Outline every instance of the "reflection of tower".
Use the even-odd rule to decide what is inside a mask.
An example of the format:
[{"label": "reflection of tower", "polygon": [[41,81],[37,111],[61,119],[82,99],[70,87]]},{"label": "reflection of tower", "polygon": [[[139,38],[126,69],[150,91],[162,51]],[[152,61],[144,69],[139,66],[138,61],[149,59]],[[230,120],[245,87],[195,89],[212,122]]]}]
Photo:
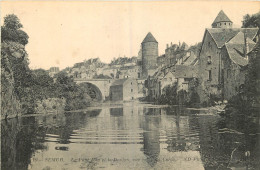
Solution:
[{"label": "reflection of tower", "polygon": [[142,77],[146,79],[149,74],[149,70],[154,70],[156,67],[158,55],[158,43],[152,34],[149,32],[146,36],[142,43]]},{"label": "reflection of tower", "polygon": [[147,157],[147,161],[150,166],[153,167],[157,162],[160,151],[160,143],[159,139],[160,135],[159,128],[160,122],[160,118],[159,116],[153,117],[155,116],[145,116],[145,121],[144,130],[145,132],[143,133],[144,137],[144,153]]}]

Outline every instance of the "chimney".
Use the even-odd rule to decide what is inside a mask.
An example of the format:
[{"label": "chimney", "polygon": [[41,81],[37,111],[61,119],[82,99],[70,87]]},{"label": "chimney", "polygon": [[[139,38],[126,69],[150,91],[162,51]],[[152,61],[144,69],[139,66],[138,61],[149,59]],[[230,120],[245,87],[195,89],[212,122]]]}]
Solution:
[{"label": "chimney", "polygon": [[171,41],[171,48],[173,44],[172,43]]},{"label": "chimney", "polygon": [[169,44],[167,44],[166,46],[167,50],[169,48]]}]

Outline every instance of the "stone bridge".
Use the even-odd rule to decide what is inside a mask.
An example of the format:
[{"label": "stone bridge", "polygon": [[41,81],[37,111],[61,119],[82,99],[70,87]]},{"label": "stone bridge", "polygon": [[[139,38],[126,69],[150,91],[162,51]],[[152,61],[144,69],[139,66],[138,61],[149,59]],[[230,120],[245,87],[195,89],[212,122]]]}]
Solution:
[{"label": "stone bridge", "polygon": [[109,97],[109,91],[111,84],[115,81],[112,79],[74,79],[74,81],[78,84],[85,84],[87,88],[91,88],[92,89],[94,94],[93,94],[95,98],[99,101],[104,100]]}]

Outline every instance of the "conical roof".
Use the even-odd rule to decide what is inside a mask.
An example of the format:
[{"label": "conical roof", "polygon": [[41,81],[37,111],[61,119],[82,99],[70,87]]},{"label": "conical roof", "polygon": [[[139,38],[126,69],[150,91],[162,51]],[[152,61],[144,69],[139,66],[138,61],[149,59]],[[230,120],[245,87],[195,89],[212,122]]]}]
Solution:
[{"label": "conical roof", "polygon": [[214,23],[225,22],[232,22],[227,16],[222,9],[218,14],[213,23],[214,25]]},{"label": "conical roof", "polygon": [[154,42],[158,43],[152,34],[149,32],[146,36],[142,42],[143,43],[150,42]]}]

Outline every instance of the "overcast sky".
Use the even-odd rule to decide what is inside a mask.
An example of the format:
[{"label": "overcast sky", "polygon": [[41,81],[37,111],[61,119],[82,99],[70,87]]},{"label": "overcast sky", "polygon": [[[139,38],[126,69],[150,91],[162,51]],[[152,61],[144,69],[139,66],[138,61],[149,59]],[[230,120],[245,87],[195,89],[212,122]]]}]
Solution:
[{"label": "overcast sky", "polygon": [[258,12],[260,8],[260,2],[237,2],[233,1],[227,2],[208,2],[204,1],[200,2],[168,2],[84,2],[63,2],[47,2],[1,2],[1,24],[5,15],[13,13],[17,15],[24,27],[23,29],[29,36],[29,42],[26,48],[29,55],[30,67],[34,69],[39,68],[49,69],[49,67],[56,66],[63,68],[69,66],[73,66],[74,63],[83,61],[90,58],[99,57],[104,62],[108,62],[115,57],[121,56],[125,56],[129,57],[137,55],[140,48],[140,44],[148,32],[152,33],[159,43],[159,54],[163,54],[167,43],[187,42],[188,46],[202,41],[203,35],[205,28],[210,28],[212,23],[220,10],[222,9],[233,22],[234,27],[241,27],[241,22],[245,14],[253,14]]}]

